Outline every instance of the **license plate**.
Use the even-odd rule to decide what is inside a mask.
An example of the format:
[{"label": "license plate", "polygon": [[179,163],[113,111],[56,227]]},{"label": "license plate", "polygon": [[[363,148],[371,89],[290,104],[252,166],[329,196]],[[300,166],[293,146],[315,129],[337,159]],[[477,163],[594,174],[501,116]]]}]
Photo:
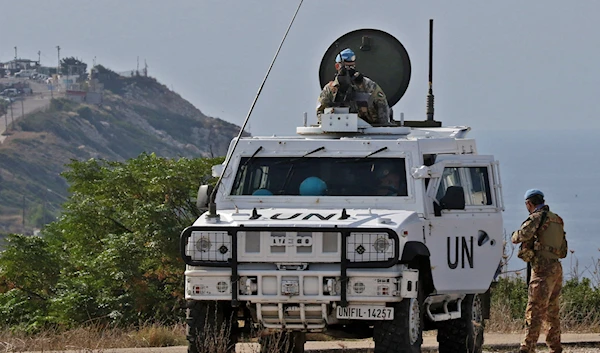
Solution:
[{"label": "license plate", "polygon": [[369,320],[392,320],[394,315],[394,308],[389,307],[377,306],[348,306],[346,307],[338,306],[336,311],[336,315],[338,319],[346,319]]}]

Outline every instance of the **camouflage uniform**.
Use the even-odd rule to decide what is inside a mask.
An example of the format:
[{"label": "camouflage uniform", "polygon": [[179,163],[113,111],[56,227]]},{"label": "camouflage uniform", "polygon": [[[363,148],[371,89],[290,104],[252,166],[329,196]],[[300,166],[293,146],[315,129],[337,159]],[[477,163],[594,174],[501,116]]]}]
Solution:
[{"label": "camouflage uniform", "polygon": [[[562,287],[563,275],[562,267],[559,258],[566,256],[566,244],[563,220],[557,215],[550,211],[548,206],[544,206],[531,213],[527,220],[523,222],[520,229],[514,232],[511,239],[513,243],[527,243],[535,239],[534,247],[532,252],[531,263],[532,272],[529,284],[528,301],[525,314],[526,334],[521,344],[521,352],[535,352],[535,348],[540,332],[543,321],[547,322],[546,343],[552,353],[562,352],[559,310],[559,299]],[[544,223],[540,225],[544,212],[546,212]]]},{"label": "camouflage uniform", "polygon": [[[372,80],[363,76],[363,82],[359,84],[353,84],[351,89],[357,94],[366,93],[368,96],[368,107],[358,107],[355,100],[350,97],[349,105],[351,113],[358,113],[359,117],[371,124],[379,124],[377,125],[389,124],[390,120],[389,116],[390,112],[386,96],[380,86]],[[338,92],[339,85],[337,77],[334,81],[330,81],[323,89],[318,99],[317,106],[317,114],[323,113],[325,108],[333,106]]]}]

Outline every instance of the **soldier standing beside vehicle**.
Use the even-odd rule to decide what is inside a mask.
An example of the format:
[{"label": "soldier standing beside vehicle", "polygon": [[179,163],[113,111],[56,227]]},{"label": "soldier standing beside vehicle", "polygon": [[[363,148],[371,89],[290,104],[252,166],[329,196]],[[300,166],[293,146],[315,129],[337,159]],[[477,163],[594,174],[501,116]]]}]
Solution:
[{"label": "soldier standing beside vehicle", "polygon": [[513,233],[511,239],[514,244],[522,243],[518,256],[526,262],[531,262],[531,278],[528,291],[528,302],[525,314],[526,334],[520,346],[520,353],[530,353],[534,352],[543,321],[547,323],[546,343],[552,353],[562,353],[559,311],[559,299],[562,287],[563,273],[560,258],[566,257],[567,249],[563,219],[551,211],[544,201],[544,195],[540,190],[530,189],[525,194],[525,205],[530,214],[518,230]]},{"label": "soldier standing beside vehicle", "polygon": [[348,48],[340,52],[336,58],[335,68],[337,72],[336,76],[334,80],[325,85],[318,99],[317,108],[317,114],[323,113],[325,108],[339,106],[350,106],[350,113],[357,113],[359,117],[371,124],[380,125],[386,125],[390,123],[390,111],[385,93],[377,83],[355,70],[355,63],[356,57],[353,51]]}]

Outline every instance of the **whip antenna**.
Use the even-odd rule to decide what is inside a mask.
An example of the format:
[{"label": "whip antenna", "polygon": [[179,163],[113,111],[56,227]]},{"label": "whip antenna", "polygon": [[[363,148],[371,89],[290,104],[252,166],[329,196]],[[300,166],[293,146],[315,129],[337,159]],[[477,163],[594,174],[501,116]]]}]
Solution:
[{"label": "whip antenna", "polygon": [[433,67],[432,63],[433,57],[433,19],[430,19],[429,28],[429,86],[427,98],[427,108],[426,113],[428,121],[434,121],[434,97],[432,88],[433,82]]},{"label": "whip antenna", "polygon": [[241,138],[243,132],[249,120],[251,114],[273,66],[287,36],[300,9],[303,2],[303,0],[301,0],[285,33],[262,82],[252,103],[234,144],[229,155],[226,158],[225,165],[213,190],[210,196],[209,207],[207,218],[211,218],[216,220],[220,217],[217,213],[216,205],[215,201],[217,192],[222,180],[223,176],[226,171],[231,159],[231,157]]}]

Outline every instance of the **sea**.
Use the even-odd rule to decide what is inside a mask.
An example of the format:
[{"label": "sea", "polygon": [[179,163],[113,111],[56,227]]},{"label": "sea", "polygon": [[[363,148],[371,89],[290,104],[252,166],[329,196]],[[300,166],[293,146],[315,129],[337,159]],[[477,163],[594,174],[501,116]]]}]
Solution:
[{"label": "sea", "polygon": [[[600,162],[600,129],[562,130],[558,129],[546,130],[471,130],[468,136],[476,139],[479,154],[492,154],[500,163],[500,169],[505,208],[503,216],[506,236],[510,236],[528,216],[524,203],[524,194],[526,190],[534,188],[542,191],[545,195],[546,204],[563,218],[570,251],[562,261],[565,278],[587,277],[597,284],[600,277],[600,238],[597,238],[600,231],[600,216],[596,208],[600,201]],[[508,271],[520,272],[526,264],[516,257],[517,248],[512,252],[509,245]]]}]

